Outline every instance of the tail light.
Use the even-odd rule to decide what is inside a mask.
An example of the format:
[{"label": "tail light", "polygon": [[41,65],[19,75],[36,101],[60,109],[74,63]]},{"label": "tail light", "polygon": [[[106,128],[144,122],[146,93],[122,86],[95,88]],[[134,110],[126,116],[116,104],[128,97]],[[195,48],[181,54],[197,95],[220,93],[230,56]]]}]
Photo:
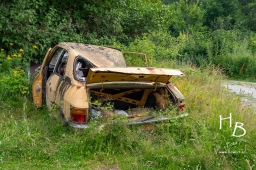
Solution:
[{"label": "tail light", "polygon": [[185,106],[185,104],[183,105],[179,105],[180,112],[181,111],[183,111]]},{"label": "tail light", "polygon": [[184,110],[185,104],[184,100],[180,100],[178,106],[179,104],[179,110],[182,111]]},{"label": "tail light", "polygon": [[71,113],[71,118],[73,122],[82,123],[86,122],[87,117],[86,114],[87,116],[86,111],[85,109],[76,109],[76,108],[72,110]]}]

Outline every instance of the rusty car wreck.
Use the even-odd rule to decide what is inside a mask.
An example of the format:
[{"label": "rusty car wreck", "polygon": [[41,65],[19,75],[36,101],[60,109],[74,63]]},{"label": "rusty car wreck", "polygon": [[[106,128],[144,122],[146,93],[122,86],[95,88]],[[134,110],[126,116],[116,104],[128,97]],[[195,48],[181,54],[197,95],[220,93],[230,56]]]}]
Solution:
[{"label": "rusty car wreck", "polygon": [[111,48],[85,44],[63,42],[48,50],[43,61],[42,65],[38,68],[33,80],[32,89],[34,105],[40,108],[45,100],[47,107],[51,108],[53,104],[58,105],[61,117],[71,126],[81,128],[86,128],[89,122],[101,117],[120,115],[127,117],[127,124],[143,124],[168,120],[167,116],[156,116],[152,114],[153,110],[163,110],[171,108],[178,110],[183,110],[184,106],[184,97],[180,91],[169,81],[172,76],[183,76],[182,72],[178,70],[172,69],[145,67],[127,67],[123,54],[119,50]]}]

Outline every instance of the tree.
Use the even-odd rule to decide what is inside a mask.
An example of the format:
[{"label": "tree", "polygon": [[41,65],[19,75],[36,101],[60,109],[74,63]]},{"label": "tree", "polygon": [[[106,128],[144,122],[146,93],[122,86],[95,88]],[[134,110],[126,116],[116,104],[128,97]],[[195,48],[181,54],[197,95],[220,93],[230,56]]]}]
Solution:
[{"label": "tree", "polygon": [[255,0],[241,0],[243,1],[238,1],[240,2],[241,10],[243,14],[243,15],[240,16],[240,22],[242,26],[243,27],[244,27],[252,31],[256,31],[256,4]]},{"label": "tree", "polygon": [[199,3],[191,3],[191,4],[186,0],[180,0],[180,2],[177,2],[170,5],[171,16],[170,14],[171,21],[170,25],[169,30],[171,34],[172,35],[176,37],[180,34],[180,32],[192,33],[194,31],[200,31],[204,30],[203,24],[203,20],[204,12],[200,6],[202,5],[198,2]]},{"label": "tree", "polygon": [[216,26],[216,21],[219,19],[224,21],[225,24],[226,22],[226,29],[232,29],[237,21],[238,16],[241,14],[240,7],[239,9],[239,4],[238,0],[204,0],[206,1],[202,1],[203,5],[203,9],[205,9],[204,24],[206,26],[210,28],[214,28],[217,29]]}]

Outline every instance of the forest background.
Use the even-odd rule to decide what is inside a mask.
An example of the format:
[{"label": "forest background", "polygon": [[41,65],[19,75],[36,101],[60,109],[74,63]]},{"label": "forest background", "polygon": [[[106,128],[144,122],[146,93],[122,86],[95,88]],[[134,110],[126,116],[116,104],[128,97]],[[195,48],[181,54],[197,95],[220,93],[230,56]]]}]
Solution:
[{"label": "forest background", "polygon": [[[1,16],[0,25],[0,34],[1,60],[18,55],[25,61],[41,62],[48,48],[51,47],[59,42],[68,41],[110,46],[118,48],[122,50],[134,50],[147,53],[151,60],[175,60],[185,62],[190,62],[196,66],[201,67],[211,64],[221,68],[225,74],[233,78],[255,78],[256,66],[255,54],[256,50],[256,37],[255,33],[256,29],[255,4],[255,0],[192,0],[188,1],[166,0],[162,2],[159,0],[142,0],[138,1],[134,0],[111,0],[107,1],[101,0],[90,1],[78,0],[74,2],[67,0],[62,1],[58,0],[13,0],[9,1],[1,0],[0,5]],[[18,67],[16,63],[11,63],[12,68]]]}]

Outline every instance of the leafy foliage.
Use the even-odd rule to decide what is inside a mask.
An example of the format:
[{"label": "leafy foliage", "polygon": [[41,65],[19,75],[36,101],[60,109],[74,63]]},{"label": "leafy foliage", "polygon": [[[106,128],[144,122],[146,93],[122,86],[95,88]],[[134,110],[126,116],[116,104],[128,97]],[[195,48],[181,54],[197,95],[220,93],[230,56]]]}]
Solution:
[{"label": "leafy foliage", "polygon": [[12,42],[10,45],[10,53],[6,55],[6,51],[3,49],[1,49],[0,54],[0,95],[0,99],[3,100],[13,100],[13,99],[17,100],[17,98],[21,97],[25,97],[28,93],[28,89],[29,83],[28,79],[26,75],[27,62],[25,59],[24,55],[24,51],[22,48],[17,51],[12,48],[13,44]]},{"label": "leafy foliage", "polygon": [[208,0],[206,1],[202,1],[203,3],[203,7],[206,11],[205,16],[205,20],[204,24],[208,26],[209,27],[215,27],[215,26],[214,22],[220,18],[226,21],[230,21],[227,23],[229,24],[229,28],[226,29],[232,29],[232,28],[237,20],[237,18],[240,14],[239,4],[238,0],[221,0],[217,1],[213,0]]},{"label": "leafy foliage", "polygon": [[180,0],[179,3],[174,3],[170,5],[170,11],[172,11],[171,16],[171,21],[169,29],[171,35],[175,36],[175,37],[179,36],[180,33],[192,33],[205,30],[204,29],[203,25],[204,17],[204,11],[201,4],[199,3],[189,3],[188,1],[184,0]]},{"label": "leafy foliage", "polygon": [[[211,0],[201,1],[188,1],[184,0],[176,1],[164,1],[164,3],[159,0],[143,0],[139,1],[131,0],[105,1],[101,0],[93,1],[84,1],[80,0],[73,2],[69,1],[51,0],[22,0],[24,1],[15,0],[7,1],[5,0],[0,2],[0,9],[2,12],[0,23],[0,32],[1,36],[0,47],[5,50],[6,57],[14,50],[24,49],[23,58],[27,61],[41,62],[44,55],[48,48],[62,41],[69,41],[119,47],[124,50],[138,51],[147,53],[151,66],[155,60],[177,59],[183,62],[192,62],[198,66],[203,66],[209,63],[223,67],[226,73],[231,76],[237,75],[237,66],[222,63],[228,61],[225,56],[230,56],[231,49],[236,48],[236,43],[240,44],[244,42],[244,38],[248,42],[243,50],[248,51],[245,60],[249,61],[255,53],[255,33],[251,32],[255,30],[255,2],[251,0],[247,1],[215,1]],[[9,43],[13,44],[11,49]],[[233,39],[236,34],[238,37]],[[229,69],[234,66],[235,69]],[[248,74],[245,70],[243,73]]]},{"label": "leafy foliage", "polygon": [[[115,40],[126,43],[136,36],[146,32],[150,32],[168,27],[168,8],[162,5],[160,1],[151,2],[150,0],[138,1],[131,0],[123,1],[87,1],[65,2],[57,0],[51,1],[44,1],[26,0],[22,1],[16,0],[5,1],[0,4],[0,8],[3,14],[1,17],[0,26],[1,39],[0,46],[7,51],[9,50],[8,45],[10,43],[14,43],[17,48],[23,48],[29,60],[33,60],[36,61],[41,60],[47,48],[62,41],[71,41],[96,44],[103,44],[107,45],[112,44]],[[39,48],[36,52],[30,48],[35,45]]]}]

